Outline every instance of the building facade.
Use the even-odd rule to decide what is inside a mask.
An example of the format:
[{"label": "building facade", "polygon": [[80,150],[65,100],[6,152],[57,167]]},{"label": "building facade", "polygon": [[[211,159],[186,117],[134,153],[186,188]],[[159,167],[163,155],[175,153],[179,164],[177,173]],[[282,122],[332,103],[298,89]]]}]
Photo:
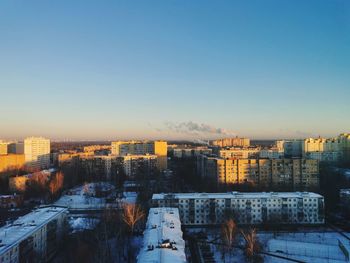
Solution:
[{"label": "building facade", "polygon": [[28,169],[39,170],[46,169],[50,167],[50,140],[42,137],[29,137],[24,140],[24,150],[26,166]]},{"label": "building facade", "polygon": [[8,153],[11,154],[24,154],[24,143],[22,142],[12,142],[8,144]]},{"label": "building facade", "polygon": [[249,147],[250,145],[250,139],[246,138],[240,138],[236,137],[234,138],[226,138],[210,141],[211,145],[215,146],[224,147]]},{"label": "building facade", "polygon": [[167,169],[167,141],[116,141],[111,143],[111,154],[116,156],[137,155],[144,155],[148,154],[157,156],[157,168],[161,171]]},{"label": "building facade", "polygon": [[7,155],[8,153],[8,144],[10,144],[1,140],[0,141],[0,155]]},{"label": "building facade", "polygon": [[18,219],[11,224],[0,228],[0,262],[5,263],[30,262],[48,262],[54,258],[64,230],[64,225],[67,213],[67,208],[50,206],[52,207],[47,207],[39,208],[28,214]]},{"label": "building facade", "polygon": [[319,185],[319,164],[318,160],[314,160],[299,158],[267,159],[226,159],[202,155],[197,158],[196,170],[199,177],[211,179],[219,185],[236,184],[248,183],[265,188],[272,187],[284,187],[296,190],[318,189]]},{"label": "building facade", "polygon": [[17,170],[23,168],[25,164],[25,156],[22,154],[9,154],[5,155],[0,155],[0,172],[3,172],[9,170]]},{"label": "building facade", "polygon": [[175,148],[172,150],[173,154],[173,157],[182,159],[183,158],[193,158],[201,154],[209,155],[212,154],[212,149],[207,147],[181,147],[179,148]]},{"label": "building facade", "polygon": [[233,217],[236,223],[244,225],[251,224],[259,225],[260,224],[294,224],[313,225],[324,224],[324,197],[318,194],[307,192],[291,192],[267,193],[263,192],[255,193],[249,193],[231,192],[229,193],[187,193],[165,194],[154,194],[152,198],[152,204],[156,207],[175,207],[179,209],[182,224],[190,226],[213,225],[222,224],[227,217]]},{"label": "building facade", "polygon": [[235,158],[240,159],[255,158],[259,156],[260,150],[259,148],[245,147],[247,148],[240,148],[222,149],[218,150],[218,156],[225,159],[226,158]]},{"label": "building facade", "polygon": [[123,162],[123,168],[126,175],[127,176],[131,178],[134,178],[138,176],[143,176],[146,178],[148,178],[153,175],[158,171],[157,166],[157,155],[151,155],[148,154],[144,155],[127,155],[122,157]]}]

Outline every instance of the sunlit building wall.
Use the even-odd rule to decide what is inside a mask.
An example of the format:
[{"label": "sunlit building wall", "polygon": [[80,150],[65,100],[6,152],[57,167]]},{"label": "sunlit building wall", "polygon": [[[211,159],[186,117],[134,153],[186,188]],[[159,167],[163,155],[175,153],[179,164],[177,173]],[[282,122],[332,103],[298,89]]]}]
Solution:
[{"label": "sunlit building wall", "polygon": [[50,140],[42,137],[29,137],[24,140],[24,150],[26,166],[27,168],[36,170],[39,169],[45,169],[49,168],[50,164]]},{"label": "sunlit building wall", "polygon": [[157,166],[159,170],[165,170],[167,167],[167,141],[117,141],[111,143],[111,154],[117,156],[125,156],[129,154],[132,155],[143,155],[148,154],[152,155],[152,154],[157,156]]},{"label": "sunlit building wall", "polygon": [[246,138],[240,138],[237,137],[233,138],[225,138],[211,141],[211,144],[215,146],[224,147],[236,147],[234,146],[243,147],[249,147],[250,145],[250,139]]},{"label": "sunlit building wall", "polygon": [[17,170],[23,167],[25,163],[25,156],[22,154],[9,154],[5,155],[0,155],[0,172],[2,172],[8,170]]},{"label": "sunlit building wall", "polygon": [[210,179],[214,181],[219,185],[232,184],[238,184],[249,183],[257,186],[266,187],[288,187],[292,189],[304,190],[307,189],[317,189],[319,186],[319,161],[315,160],[300,158],[265,159],[227,159],[211,157],[202,155],[197,158],[197,174],[202,177]]}]

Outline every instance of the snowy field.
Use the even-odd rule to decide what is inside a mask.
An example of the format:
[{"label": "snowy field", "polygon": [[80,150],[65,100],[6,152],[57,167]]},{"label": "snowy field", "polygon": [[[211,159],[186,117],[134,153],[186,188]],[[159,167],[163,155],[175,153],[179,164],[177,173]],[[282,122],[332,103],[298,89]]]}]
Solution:
[{"label": "snowy field", "polygon": [[96,227],[100,220],[96,218],[92,218],[87,216],[85,217],[70,217],[68,221],[70,228],[70,229],[72,233],[81,232],[87,230],[92,230]]},{"label": "snowy field", "polygon": [[72,189],[68,190],[66,194],[61,197],[54,205],[67,207],[70,209],[102,209],[106,207],[106,202],[104,197],[96,197],[97,192],[106,192],[106,193],[114,191],[114,186],[108,183],[104,182],[100,182],[96,183],[90,183],[79,186]]},{"label": "snowy field", "polygon": [[[350,251],[350,241],[338,233],[332,230],[323,228],[315,229],[304,229],[298,232],[281,232],[277,233],[262,231],[258,231],[258,237],[264,251],[274,255],[281,256],[292,259],[310,263],[341,263],[348,262],[344,253],[340,247],[343,246],[345,250]],[[246,260],[242,250],[235,248],[231,253],[227,252],[223,253],[221,246],[214,244],[217,243],[221,243],[220,233],[220,229],[203,229],[189,229],[188,232],[204,232],[207,236],[207,240],[216,262],[246,262]],[[264,262],[270,263],[289,262],[291,261],[271,256],[264,255]],[[245,245],[241,237],[236,242],[237,245]],[[345,233],[349,236],[350,236],[350,233]]]},{"label": "snowy field", "polygon": [[[302,233],[284,233],[274,234],[262,233],[259,237],[264,245],[264,250],[273,254],[284,256],[288,258],[309,262],[317,262],[321,263],[326,262],[336,263],[344,262],[348,262],[344,253],[340,247],[343,245],[346,251],[350,251],[350,241],[338,233],[336,232],[306,232]],[[281,262],[281,260],[273,257],[266,257],[264,262]]]}]

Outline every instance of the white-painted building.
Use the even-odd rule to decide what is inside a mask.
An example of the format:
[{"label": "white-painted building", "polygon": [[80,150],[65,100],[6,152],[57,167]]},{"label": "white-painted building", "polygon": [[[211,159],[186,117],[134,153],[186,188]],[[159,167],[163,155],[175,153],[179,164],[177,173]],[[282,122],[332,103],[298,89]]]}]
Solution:
[{"label": "white-painted building", "polygon": [[53,258],[57,250],[57,246],[61,239],[64,229],[64,225],[67,212],[67,208],[51,206],[39,208],[13,222],[13,223],[0,228],[0,262],[3,263],[30,262],[47,262]]},{"label": "white-painted building", "polygon": [[318,194],[309,192],[288,192],[268,193],[262,192],[250,193],[231,192],[227,193],[188,193],[166,194],[154,194],[152,200],[153,205],[157,207],[178,207],[182,224],[196,226],[204,225],[221,224],[229,213],[234,218],[238,224],[271,224],[275,223],[282,224],[303,224],[307,225],[320,224],[324,224],[324,197]]},{"label": "white-painted building", "polygon": [[181,225],[178,208],[162,207],[160,208],[150,208],[148,217],[145,232],[144,230],[143,246],[141,249],[137,258],[137,262],[142,263],[164,263],[168,262],[175,263],[182,263],[186,262],[185,247],[185,243],[182,236]]},{"label": "white-painted building", "polygon": [[28,168],[37,169],[35,170],[40,170],[49,168],[50,164],[50,140],[42,137],[29,137],[24,140],[24,145],[25,163]]}]

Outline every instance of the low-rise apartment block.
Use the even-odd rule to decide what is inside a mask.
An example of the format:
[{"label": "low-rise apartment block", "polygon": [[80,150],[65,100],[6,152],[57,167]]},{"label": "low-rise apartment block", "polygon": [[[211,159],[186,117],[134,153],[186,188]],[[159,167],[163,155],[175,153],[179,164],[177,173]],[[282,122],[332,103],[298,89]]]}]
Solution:
[{"label": "low-rise apartment block", "polygon": [[5,263],[30,262],[47,262],[53,259],[54,255],[55,255],[64,230],[64,223],[66,218],[67,208],[51,206],[47,207],[39,208],[13,222],[13,223],[0,228],[0,262]]},{"label": "low-rise apartment block", "polygon": [[186,193],[164,194],[154,194],[152,198],[152,204],[156,207],[175,207],[179,209],[182,224],[190,226],[213,225],[221,224],[228,216],[233,217],[236,223],[244,225],[249,224],[292,224],[313,225],[324,224],[324,197],[318,194],[309,192],[288,192],[268,193],[262,192],[250,193],[231,192],[227,193]]},{"label": "low-rise apartment block", "polygon": [[141,249],[137,258],[137,262],[142,263],[168,262],[181,263],[187,262],[185,252],[185,241],[183,240],[179,212],[178,208],[170,207],[150,208],[144,233],[143,246]]}]

